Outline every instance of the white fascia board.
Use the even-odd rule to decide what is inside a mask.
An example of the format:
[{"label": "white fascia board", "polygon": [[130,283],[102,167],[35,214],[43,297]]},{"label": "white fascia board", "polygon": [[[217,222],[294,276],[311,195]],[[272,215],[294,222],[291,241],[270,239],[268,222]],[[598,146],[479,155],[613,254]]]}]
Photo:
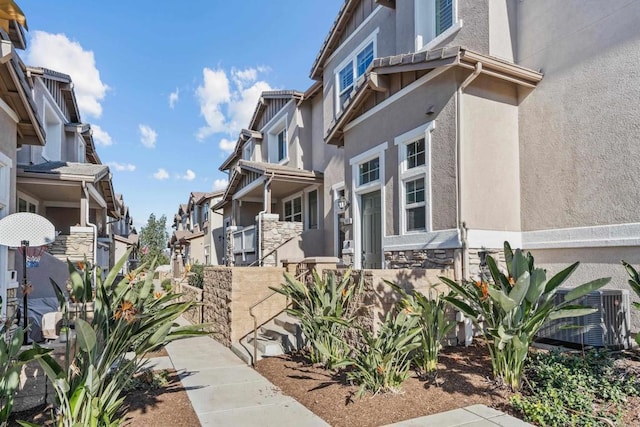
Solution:
[{"label": "white fascia board", "polygon": [[460,248],[462,244],[459,231],[458,229],[449,229],[423,233],[415,233],[400,235],[384,236],[382,243],[384,251],[421,250],[434,249],[453,249]]}]

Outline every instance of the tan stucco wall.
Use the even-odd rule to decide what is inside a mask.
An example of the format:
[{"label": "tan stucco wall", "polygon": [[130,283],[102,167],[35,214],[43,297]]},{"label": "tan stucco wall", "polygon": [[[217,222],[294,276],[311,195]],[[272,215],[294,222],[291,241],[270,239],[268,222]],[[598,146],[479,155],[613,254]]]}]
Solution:
[{"label": "tan stucco wall", "polygon": [[190,262],[193,264],[197,263],[200,264],[205,264],[204,253],[204,235],[196,238],[189,240],[189,250]]},{"label": "tan stucco wall", "polygon": [[[630,288],[627,282],[628,278],[625,268],[619,262],[624,260],[632,264],[637,270],[640,265],[640,252],[637,247],[610,247],[608,248],[586,248],[564,249],[531,250],[531,254],[535,257],[536,265],[547,268],[547,278],[567,267],[578,260],[580,263],[579,267],[563,286],[572,287],[603,277],[612,277],[611,282],[605,287],[611,289],[628,289],[632,301],[640,302],[639,298]],[[640,312],[631,306],[632,332],[640,331]]]},{"label": "tan stucco wall", "polygon": [[470,229],[520,231],[520,170],[519,165],[517,92],[515,86],[482,76],[476,79],[463,95],[462,104],[462,152],[463,166],[462,195],[462,219]]},{"label": "tan stucco wall", "polygon": [[489,27],[489,54],[512,62],[515,61],[517,44],[517,0],[489,0],[488,5]]},{"label": "tan stucco wall", "polygon": [[585,3],[581,1],[527,0],[519,3],[518,20],[518,61],[521,65],[543,71],[544,77],[538,86],[522,103],[520,110],[520,161],[531,166],[522,168],[522,228],[530,230],[636,222],[640,221],[638,202],[640,198],[640,174],[636,173],[640,158],[638,135],[640,87],[637,83],[637,65],[640,61],[640,38],[637,31],[640,2],[614,1]]},{"label": "tan stucco wall", "polygon": [[[394,143],[394,138],[433,120],[437,123],[432,133],[431,152],[431,162],[433,229],[438,230],[454,228],[456,224],[455,147],[456,134],[455,115],[455,101],[454,97],[456,86],[453,73],[448,73],[438,77],[403,97],[345,132],[344,148],[345,158],[350,158],[388,141],[388,148],[385,152],[385,197],[384,204],[386,211],[385,235],[398,235],[399,229],[397,218],[399,209],[397,191],[398,185],[398,148]],[[351,166],[345,161],[344,172],[347,193],[351,193]],[[424,115],[427,108],[433,104],[435,113],[431,116]]]}]

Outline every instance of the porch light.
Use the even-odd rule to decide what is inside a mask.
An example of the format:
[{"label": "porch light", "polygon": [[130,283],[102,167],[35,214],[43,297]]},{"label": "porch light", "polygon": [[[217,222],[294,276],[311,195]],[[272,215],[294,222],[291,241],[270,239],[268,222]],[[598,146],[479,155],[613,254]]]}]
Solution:
[{"label": "porch light", "polygon": [[343,196],[341,196],[336,202],[337,206],[340,211],[344,211],[348,208],[350,204],[348,200]]}]

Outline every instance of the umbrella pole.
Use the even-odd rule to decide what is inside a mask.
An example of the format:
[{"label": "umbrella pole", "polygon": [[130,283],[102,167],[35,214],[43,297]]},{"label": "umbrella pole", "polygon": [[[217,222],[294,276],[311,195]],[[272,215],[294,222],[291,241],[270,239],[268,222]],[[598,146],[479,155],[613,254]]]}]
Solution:
[{"label": "umbrella pole", "polygon": [[23,240],[22,242],[21,240],[23,259],[23,299],[23,324],[24,332],[23,345],[28,345],[29,343],[28,318],[28,305],[27,282],[27,264],[26,260],[27,254],[27,250],[29,246],[29,241]]}]

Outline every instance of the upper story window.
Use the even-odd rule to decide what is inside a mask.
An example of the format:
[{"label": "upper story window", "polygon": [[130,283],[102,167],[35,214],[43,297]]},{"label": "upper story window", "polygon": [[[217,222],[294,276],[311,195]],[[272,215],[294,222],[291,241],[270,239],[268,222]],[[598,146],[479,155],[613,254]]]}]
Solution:
[{"label": "upper story window", "polygon": [[60,118],[49,104],[45,102],[44,117],[45,115],[44,124],[45,122],[46,140],[42,154],[45,159],[49,161],[58,161],[62,160],[62,142],[63,124]]},{"label": "upper story window", "polygon": [[308,229],[318,229],[318,217],[319,219],[318,210],[319,205],[318,202],[318,190],[314,190],[307,193],[307,204],[308,208],[307,219],[307,223]]},{"label": "upper story window", "polygon": [[38,205],[37,201],[26,196],[22,195],[18,197],[18,212],[22,212],[37,213]]},{"label": "upper story window", "polygon": [[244,145],[243,150],[243,154],[242,158],[245,160],[249,161],[253,160],[253,155],[255,146],[253,141],[249,141]]},{"label": "upper story window", "polygon": [[302,210],[302,196],[285,201],[284,204],[284,221],[295,222],[302,222],[303,217]]},{"label": "upper story window", "polygon": [[425,166],[425,138],[421,138],[411,142],[406,145],[406,157],[407,161],[406,165],[407,169],[411,169],[416,167]]},{"label": "upper story window", "polygon": [[377,30],[372,35],[367,38],[360,46],[337,67],[336,76],[337,97],[336,102],[336,114],[340,111],[353,90],[355,82],[364,74],[376,55],[376,40]]},{"label": "upper story window", "polygon": [[204,206],[204,216],[203,221],[208,221],[210,205],[207,202]]},{"label": "upper story window", "polygon": [[285,163],[288,159],[288,155],[287,126],[286,115],[268,131],[268,159],[269,163]]},{"label": "upper story window", "polygon": [[378,180],[380,175],[380,170],[379,157],[376,157],[359,165],[359,185],[363,185]]},{"label": "upper story window", "polygon": [[415,10],[415,45],[416,51],[429,47],[429,44],[440,36],[445,37],[448,35],[448,30],[453,30],[457,20],[456,0],[414,0]]}]

